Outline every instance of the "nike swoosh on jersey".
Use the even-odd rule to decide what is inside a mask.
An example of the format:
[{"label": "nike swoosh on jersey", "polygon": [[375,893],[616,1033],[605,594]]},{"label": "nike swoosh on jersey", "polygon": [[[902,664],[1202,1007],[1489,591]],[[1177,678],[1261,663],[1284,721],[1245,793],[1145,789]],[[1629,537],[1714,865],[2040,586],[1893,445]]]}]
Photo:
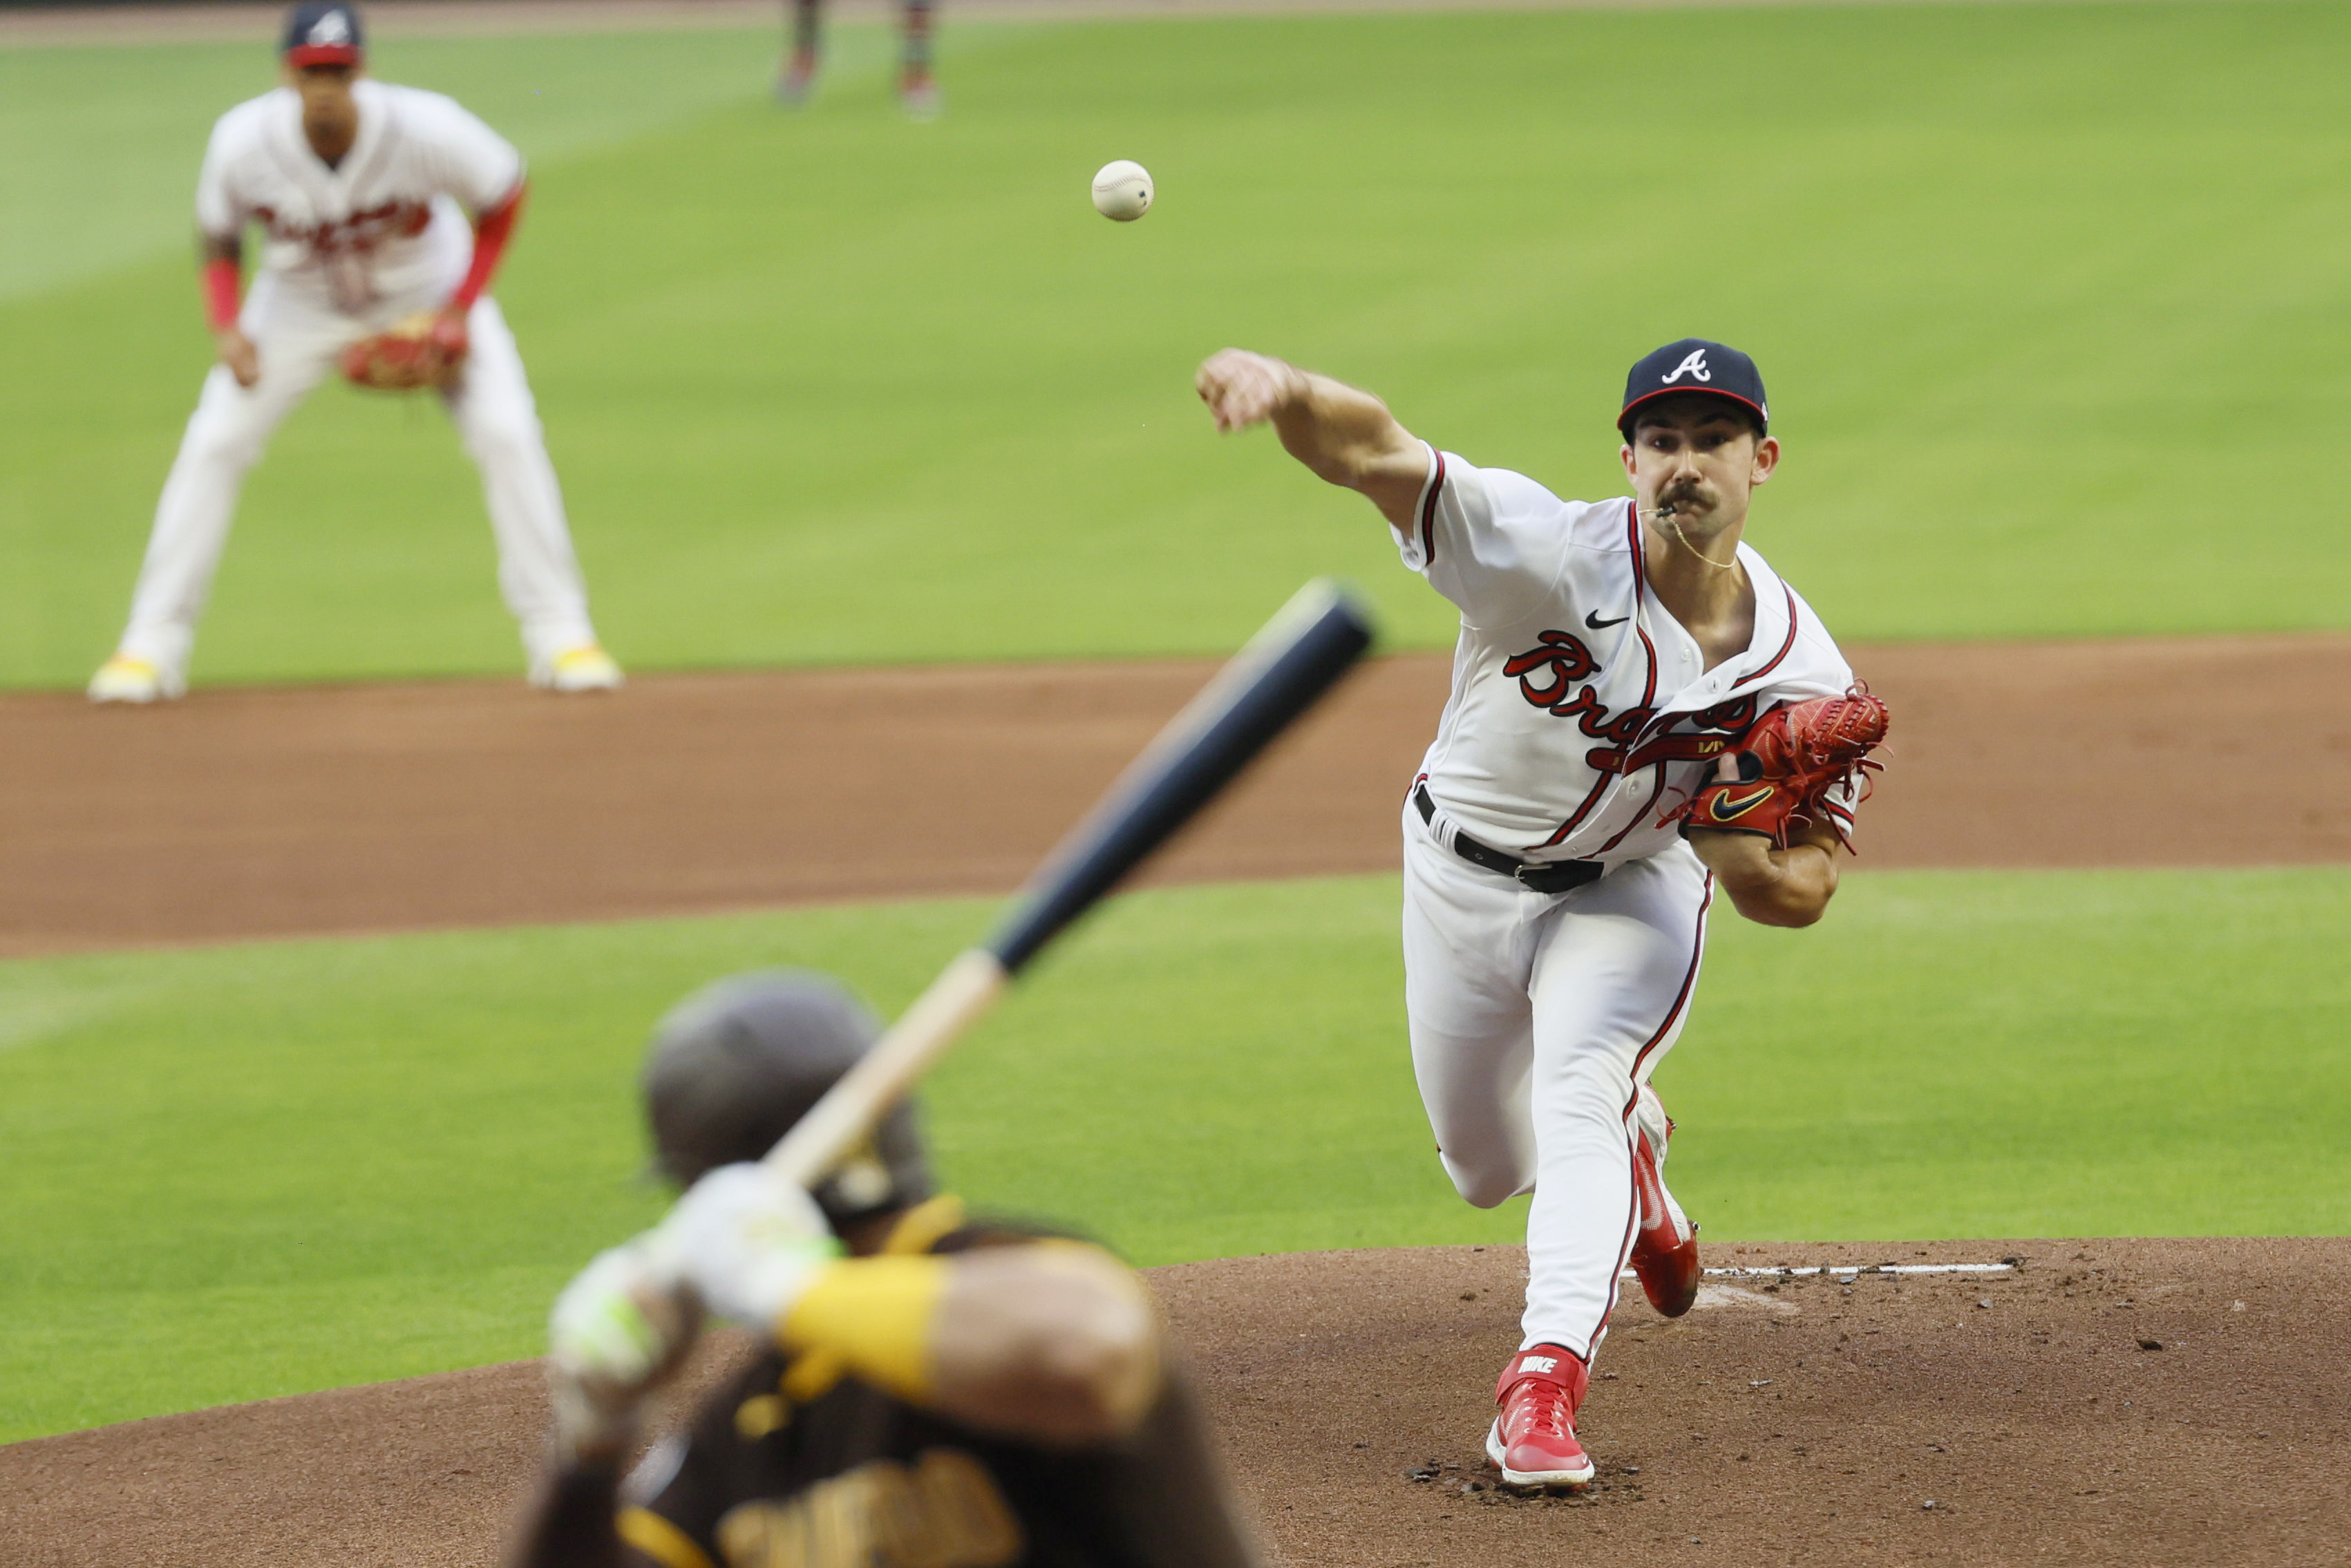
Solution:
[{"label": "nike swoosh on jersey", "polygon": [[1587,612],[1585,623],[1589,629],[1596,631],[1605,629],[1622,623],[1631,617],[1622,616],[1608,620],[1603,620],[1597,617],[1596,611]]}]

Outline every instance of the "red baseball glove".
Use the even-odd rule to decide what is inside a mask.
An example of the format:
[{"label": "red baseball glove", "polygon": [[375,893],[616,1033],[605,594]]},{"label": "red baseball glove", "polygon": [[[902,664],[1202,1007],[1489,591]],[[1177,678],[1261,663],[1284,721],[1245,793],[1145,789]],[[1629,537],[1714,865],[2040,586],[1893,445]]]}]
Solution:
[{"label": "red baseball glove", "polygon": [[1736,779],[1709,780],[1680,812],[1680,831],[1685,837],[1694,829],[1758,833],[1784,850],[1794,826],[1824,821],[1849,849],[1845,831],[1824,807],[1827,793],[1859,776],[1865,798],[1869,774],[1883,768],[1867,756],[1886,737],[1889,716],[1885,705],[1858,682],[1844,696],[1813,699],[1772,709],[1755,723],[1739,747],[1727,755],[1738,769]]},{"label": "red baseball glove", "polygon": [[342,373],[354,384],[373,390],[407,391],[429,387],[447,389],[456,384],[469,346],[463,319],[441,313],[421,312],[405,319],[385,331],[353,343],[343,352]]}]

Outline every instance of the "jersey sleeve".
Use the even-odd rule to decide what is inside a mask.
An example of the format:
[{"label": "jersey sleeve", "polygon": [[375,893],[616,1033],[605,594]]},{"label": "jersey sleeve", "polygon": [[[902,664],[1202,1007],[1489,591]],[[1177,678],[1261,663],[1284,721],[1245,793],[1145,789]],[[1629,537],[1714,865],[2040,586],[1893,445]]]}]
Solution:
[{"label": "jersey sleeve", "polygon": [[518,151],[487,124],[452,99],[435,94],[424,99],[422,130],[432,149],[431,165],[436,183],[475,214],[498,204],[516,190],[524,176],[524,162]]},{"label": "jersey sleeve", "polygon": [[1561,571],[1564,529],[1558,526],[1561,503],[1535,482],[1506,470],[1484,470],[1430,446],[1428,472],[1409,529],[1395,530],[1402,561],[1460,610],[1469,625],[1499,625],[1524,614],[1552,589]]},{"label": "jersey sleeve", "polygon": [[195,218],[200,232],[209,239],[223,241],[237,238],[251,214],[251,207],[235,190],[233,175],[233,146],[236,132],[230,118],[225,116],[214,126],[198,177],[195,199]]}]

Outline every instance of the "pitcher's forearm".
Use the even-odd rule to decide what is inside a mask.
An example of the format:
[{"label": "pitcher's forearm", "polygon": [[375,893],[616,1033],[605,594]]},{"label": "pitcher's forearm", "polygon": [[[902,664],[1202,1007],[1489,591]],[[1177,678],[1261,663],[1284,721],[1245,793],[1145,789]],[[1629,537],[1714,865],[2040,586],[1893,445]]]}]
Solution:
[{"label": "pitcher's forearm", "polygon": [[1378,397],[1320,374],[1286,367],[1290,372],[1289,394],[1274,409],[1271,420],[1287,451],[1325,481],[1361,491],[1384,465],[1392,467],[1400,455],[1410,455],[1417,466],[1425,463],[1418,445]]},{"label": "pitcher's forearm", "polygon": [[1802,839],[1784,850],[1773,849],[1767,839],[1750,833],[1700,830],[1688,834],[1690,843],[1719,881],[1726,895],[1744,917],[1768,925],[1802,927],[1819,921],[1836,888],[1839,874],[1833,850]]},{"label": "pitcher's forearm", "polygon": [[1364,493],[1395,528],[1407,528],[1429,465],[1426,447],[1399,423],[1378,397],[1272,357],[1230,348],[1208,358],[1197,373],[1195,386],[1222,431],[1232,432],[1270,421],[1289,453],[1323,480]]}]

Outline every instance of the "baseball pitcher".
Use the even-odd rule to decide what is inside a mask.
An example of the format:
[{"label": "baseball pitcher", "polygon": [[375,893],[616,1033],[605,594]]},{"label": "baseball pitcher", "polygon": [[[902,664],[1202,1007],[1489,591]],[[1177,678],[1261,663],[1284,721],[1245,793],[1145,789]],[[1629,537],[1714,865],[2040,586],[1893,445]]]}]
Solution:
[{"label": "baseball pitcher", "polygon": [[[808,1195],[748,1163],[765,1154],[875,1041],[879,1026],[850,996],[821,977],[772,971],[720,981],[681,1005],[660,1027],[643,1082],[659,1168],[690,1190],[657,1229],[600,1257],[565,1291],[554,1309],[549,1364],[556,1422],[553,1466],[520,1531],[514,1568],[863,1568],[920,1563],[970,1568],[1249,1568],[1258,1559],[1235,1513],[1194,1398],[1165,1350],[1155,1315],[1135,1276],[1097,1247],[971,1218],[956,1197],[935,1194],[913,1106],[903,1102],[880,1123],[865,1149]],[[705,1311],[759,1333],[768,1348],[709,1397],[685,1431],[659,1442],[622,1478],[643,1400],[682,1360]]]},{"label": "baseball pitcher", "polygon": [[[487,287],[516,224],[525,192],[523,162],[514,147],[447,97],[366,78],[360,16],[348,0],[307,0],[289,14],[281,50],[284,86],[226,112],[215,125],[198,181],[204,305],[219,351],[162,494],[126,632],[88,690],[93,701],[147,703],[184,692],[188,660],[244,477],[279,423],[330,371],[370,388],[436,392],[483,476],[505,600],[519,623],[531,682],[558,693],[612,689],[622,675],[597,642],[555,475],[516,342]],[[267,246],[251,292],[239,303],[244,232],[260,225]]]},{"label": "baseball pitcher", "polygon": [[1662,1182],[1670,1123],[1648,1081],[1686,1022],[1717,886],[1750,919],[1800,927],[1823,915],[1884,718],[1807,604],[1741,539],[1751,500],[1780,462],[1760,373],[1745,354],[1694,338],[1660,348],[1632,368],[1617,423],[1631,498],[1564,502],[1520,474],[1477,467],[1410,435],[1377,398],[1270,357],[1229,349],[1201,366],[1196,387],[1223,431],[1270,421],[1289,452],[1325,480],[1362,491],[1386,517],[1404,562],[1461,612],[1451,695],[1404,808],[1405,1001],[1415,1072],[1447,1176],[1479,1207],[1529,1193],[1529,1278],[1520,1351],[1502,1368],[1486,1447],[1507,1485],[1578,1488],[1595,1473],[1573,1427],[1628,1260],[1660,1312],[1687,1312],[1701,1279],[1694,1229]]}]

